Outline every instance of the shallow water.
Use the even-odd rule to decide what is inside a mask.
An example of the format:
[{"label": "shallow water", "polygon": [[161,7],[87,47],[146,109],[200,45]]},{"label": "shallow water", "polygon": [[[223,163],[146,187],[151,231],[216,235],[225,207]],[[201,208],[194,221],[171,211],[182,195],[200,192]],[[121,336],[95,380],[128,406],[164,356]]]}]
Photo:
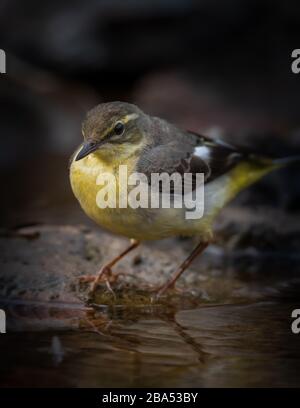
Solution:
[{"label": "shallow water", "polygon": [[15,317],[19,324],[0,337],[1,351],[0,381],[3,386],[20,386],[133,387],[145,387],[149,386],[172,387],[196,386],[205,387],[259,386],[270,387],[300,386],[300,336],[291,332],[291,311],[300,306],[292,299],[274,299],[260,302],[220,305],[216,304],[204,305],[189,309],[180,308],[168,309],[162,306],[131,308],[117,307],[82,310],[68,306],[36,307],[21,305],[10,308],[10,315]]}]

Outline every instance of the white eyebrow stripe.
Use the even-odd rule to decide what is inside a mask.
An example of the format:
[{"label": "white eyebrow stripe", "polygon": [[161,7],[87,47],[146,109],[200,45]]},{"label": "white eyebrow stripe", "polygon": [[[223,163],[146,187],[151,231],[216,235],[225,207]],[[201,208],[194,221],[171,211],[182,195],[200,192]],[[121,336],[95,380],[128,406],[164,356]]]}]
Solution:
[{"label": "white eyebrow stripe", "polygon": [[210,158],[210,149],[206,146],[197,146],[194,151],[194,154],[203,160],[207,160],[207,162]]},{"label": "white eyebrow stripe", "polygon": [[124,117],[123,121],[124,123],[128,123],[128,122],[136,119],[140,116],[136,113],[131,113],[133,114],[129,114]]}]

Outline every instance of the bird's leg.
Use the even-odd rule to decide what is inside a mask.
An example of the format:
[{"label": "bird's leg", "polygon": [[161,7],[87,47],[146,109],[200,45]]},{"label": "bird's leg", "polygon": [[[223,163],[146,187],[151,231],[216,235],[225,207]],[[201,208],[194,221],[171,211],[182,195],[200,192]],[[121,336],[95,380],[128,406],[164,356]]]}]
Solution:
[{"label": "bird's leg", "polygon": [[117,256],[111,261],[103,266],[95,277],[94,276],[91,292],[94,292],[99,282],[104,276],[108,277],[112,275],[112,273],[111,268],[118,262],[126,255],[138,246],[139,246],[140,242],[135,240],[131,240],[131,245],[120,254]]},{"label": "bird's leg", "polygon": [[157,290],[156,298],[158,298],[162,295],[169,289],[173,287],[174,287],[175,283],[177,280],[181,275],[189,266],[198,255],[204,251],[209,244],[209,242],[200,242],[192,252],[180,266],[171,278],[171,279],[167,281],[164,285]]}]

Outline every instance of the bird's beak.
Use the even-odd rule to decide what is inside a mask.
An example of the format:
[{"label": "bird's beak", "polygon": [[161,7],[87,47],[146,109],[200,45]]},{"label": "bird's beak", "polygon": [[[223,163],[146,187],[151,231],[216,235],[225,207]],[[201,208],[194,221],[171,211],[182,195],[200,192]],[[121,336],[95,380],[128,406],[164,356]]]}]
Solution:
[{"label": "bird's beak", "polygon": [[97,143],[85,142],[82,146],[81,150],[79,152],[76,157],[75,161],[78,161],[89,155],[91,153],[96,150],[99,146]]}]

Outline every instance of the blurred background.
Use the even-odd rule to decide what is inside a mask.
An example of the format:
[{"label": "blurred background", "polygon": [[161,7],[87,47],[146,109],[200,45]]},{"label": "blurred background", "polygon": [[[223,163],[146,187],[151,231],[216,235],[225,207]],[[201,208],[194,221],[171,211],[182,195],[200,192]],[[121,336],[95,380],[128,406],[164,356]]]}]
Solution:
[{"label": "blurred background", "polygon": [[[300,153],[300,77],[291,72],[292,50],[299,47],[299,6],[296,1],[283,2],[277,1],[231,0],[224,2],[213,0],[133,0],[43,1],[2,0],[0,8],[0,47],[7,53],[7,74],[0,76],[0,114],[1,146],[0,153],[1,181],[5,191],[1,199],[1,210],[2,225],[11,227],[42,222],[77,222],[85,217],[72,197],[68,180],[68,159],[81,140],[81,123],[87,111],[98,103],[115,100],[133,102],[149,113],[161,116],[183,127],[212,136],[221,136],[233,142],[249,146],[265,153],[281,156]],[[245,193],[237,203],[251,205],[267,203],[291,211],[299,211],[298,201],[300,197],[298,178],[294,177],[294,171],[286,170],[253,187],[257,195]]]}]

